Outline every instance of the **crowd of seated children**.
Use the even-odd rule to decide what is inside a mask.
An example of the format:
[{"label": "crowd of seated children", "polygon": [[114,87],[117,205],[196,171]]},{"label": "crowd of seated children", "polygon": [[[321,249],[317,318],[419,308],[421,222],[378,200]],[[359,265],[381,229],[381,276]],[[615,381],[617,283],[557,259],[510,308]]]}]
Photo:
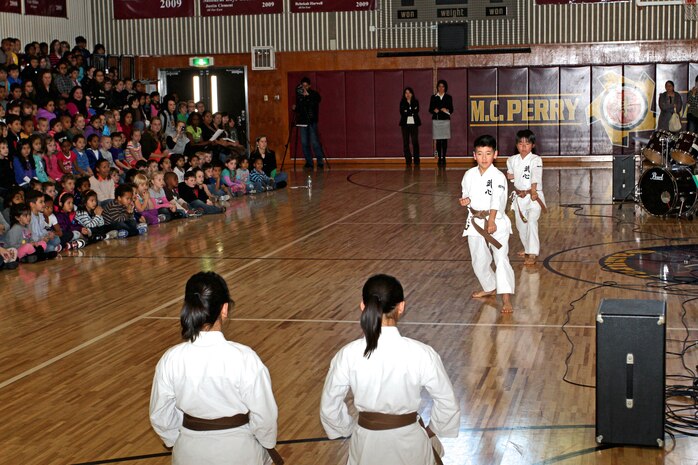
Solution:
[{"label": "crowd of seated children", "polygon": [[[210,114],[201,102],[179,102],[175,95],[165,97],[161,106],[158,92],[146,94],[144,83],[119,78],[117,69],[100,70],[89,66],[90,55],[82,38],[73,50],[58,43],[49,50],[47,44],[29,43],[23,53],[0,53],[0,244],[0,269],[16,268],[19,262],[31,263],[51,259],[65,250],[79,249],[95,242],[144,234],[150,226],[183,218],[225,212],[224,202],[234,197],[280,188],[286,184],[276,171],[275,156],[266,146],[266,137],[258,137],[256,150],[249,156],[238,140],[233,118],[224,113]],[[226,134],[218,141],[205,140],[201,126],[202,120],[208,131],[222,129]]]}]

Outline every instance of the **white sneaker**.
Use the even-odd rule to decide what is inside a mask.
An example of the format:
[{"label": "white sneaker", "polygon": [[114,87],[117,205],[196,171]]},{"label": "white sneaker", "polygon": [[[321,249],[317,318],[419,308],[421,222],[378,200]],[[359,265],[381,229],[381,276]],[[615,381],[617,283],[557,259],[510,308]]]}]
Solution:
[{"label": "white sneaker", "polygon": [[222,201],[227,201],[231,198],[230,197],[229,195],[223,195],[219,197],[219,200]]}]

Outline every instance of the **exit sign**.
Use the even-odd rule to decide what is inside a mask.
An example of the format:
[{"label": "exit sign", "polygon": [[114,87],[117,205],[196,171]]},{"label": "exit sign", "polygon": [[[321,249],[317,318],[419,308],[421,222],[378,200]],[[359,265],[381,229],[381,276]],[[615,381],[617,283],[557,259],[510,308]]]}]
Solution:
[{"label": "exit sign", "polygon": [[190,57],[189,62],[190,66],[202,68],[214,66],[214,57]]}]

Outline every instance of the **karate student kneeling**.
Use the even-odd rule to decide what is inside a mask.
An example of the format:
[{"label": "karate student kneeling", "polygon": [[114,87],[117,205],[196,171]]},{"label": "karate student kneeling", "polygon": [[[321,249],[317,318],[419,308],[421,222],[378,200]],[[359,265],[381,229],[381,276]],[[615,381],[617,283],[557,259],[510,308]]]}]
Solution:
[{"label": "karate student kneeling", "polygon": [[274,448],[277,436],[277,407],[272,391],[269,372],[258,356],[251,348],[225,339],[221,328],[233,304],[227,285],[221,276],[212,272],[200,272],[191,277],[187,283],[180,319],[184,342],[169,349],[161,358],[156,368],[150,400],[150,418],[152,426],[167,447],[173,447],[172,464],[177,465],[207,464],[212,465],[258,465],[283,462]]},{"label": "karate student kneeling", "polygon": [[[333,358],[324,386],[321,403],[321,421],[329,439],[351,436],[348,465],[431,465],[441,463],[442,448],[434,434],[444,437],[456,437],[459,431],[460,411],[449,379],[439,356],[430,346],[400,335],[397,324],[405,309],[403,288],[396,278],[386,275],[376,275],[368,279],[363,288],[361,305],[361,325],[365,338],[357,340],[343,347]],[[424,387],[433,399],[429,428],[424,427],[417,413],[421,400],[420,393]],[[358,423],[349,413],[344,399],[351,388],[355,406],[359,412]]]}]

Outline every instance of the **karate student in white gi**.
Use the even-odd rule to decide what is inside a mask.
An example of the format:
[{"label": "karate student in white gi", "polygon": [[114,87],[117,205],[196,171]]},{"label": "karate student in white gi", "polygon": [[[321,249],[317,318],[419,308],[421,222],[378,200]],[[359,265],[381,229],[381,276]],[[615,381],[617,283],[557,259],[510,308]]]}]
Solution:
[{"label": "karate student in white gi", "polygon": [[517,230],[525,251],[518,254],[525,257],[524,264],[528,266],[534,266],[540,249],[540,243],[538,229],[538,221],[544,209],[545,201],[542,188],[542,177],[543,167],[542,158],[532,152],[535,147],[535,136],[533,132],[527,129],[516,132],[517,141],[516,146],[519,153],[507,159],[507,178],[514,183],[514,192],[512,204]]},{"label": "karate student in white gi", "polygon": [[[322,424],[329,438],[350,437],[348,465],[431,465],[441,463],[442,447],[436,436],[453,437],[458,435],[460,419],[459,406],[439,355],[429,345],[401,336],[396,324],[405,311],[404,292],[398,280],[389,275],[375,275],[368,279],[363,288],[361,304],[361,326],[365,337],[345,345],[333,358],[323,389],[320,414]],[[420,393],[423,387],[433,399],[428,429],[423,426],[417,412],[422,400]],[[350,414],[344,399],[351,388],[353,401],[359,413],[358,423]]]},{"label": "karate student in white gi", "polygon": [[221,328],[233,304],[226,283],[217,273],[201,272],[192,276],[187,283],[180,319],[184,342],[167,350],[157,365],[152,388],[150,404],[150,418],[152,426],[167,447],[173,447],[172,464],[177,465],[207,464],[212,465],[259,465],[271,463],[271,457],[277,463],[280,458],[274,449],[277,436],[277,407],[272,391],[269,371],[251,348],[225,339]]},{"label": "karate student in white gi", "polygon": [[[510,221],[505,212],[507,199],[507,177],[493,165],[498,153],[495,137],[484,135],[476,139],[474,145],[474,157],[479,165],[468,170],[462,180],[462,198],[458,200],[461,206],[468,207],[469,213],[463,234],[467,238],[474,272],[482,287],[481,291],[472,292],[471,298],[485,298],[501,293],[503,302],[502,313],[513,313],[511,297],[515,289],[515,276],[508,258],[508,237],[512,233]],[[497,271],[493,271],[491,265],[493,260]]]}]

